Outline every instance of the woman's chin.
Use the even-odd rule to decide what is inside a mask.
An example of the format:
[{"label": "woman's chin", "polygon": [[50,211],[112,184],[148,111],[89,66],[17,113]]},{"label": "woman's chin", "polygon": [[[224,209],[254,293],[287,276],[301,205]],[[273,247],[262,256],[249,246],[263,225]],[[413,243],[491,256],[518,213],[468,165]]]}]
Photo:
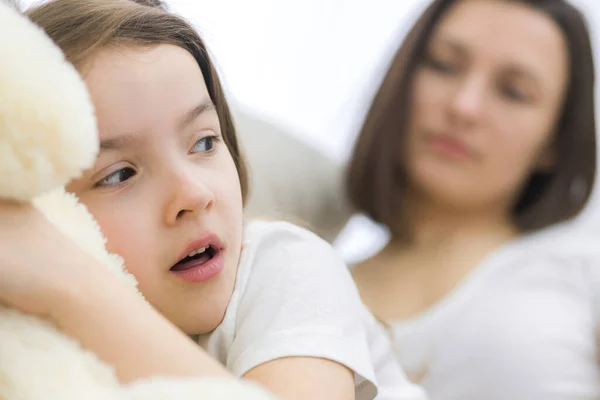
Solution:
[{"label": "woman's chin", "polygon": [[450,209],[468,211],[475,210],[490,202],[489,196],[482,192],[481,185],[475,185],[471,182],[465,182],[465,179],[458,179],[455,177],[442,174],[437,175],[421,176],[415,185],[418,201],[422,204],[434,204],[437,206]]}]

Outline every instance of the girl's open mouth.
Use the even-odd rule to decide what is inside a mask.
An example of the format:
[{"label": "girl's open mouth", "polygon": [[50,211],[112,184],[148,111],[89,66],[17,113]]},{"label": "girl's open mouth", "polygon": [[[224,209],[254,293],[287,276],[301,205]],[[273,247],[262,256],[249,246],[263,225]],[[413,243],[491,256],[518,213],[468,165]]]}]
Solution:
[{"label": "girl's open mouth", "polygon": [[199,283],[207,281],[216,276],[224,269],[224,263],[223,250],[219,250],[211,245],[207,247],[198,249],[193,251],[170,268],[170,272],[176,276],[189,283]]},{"label": "girl's open mouth", "polygon": [[202,265],[212,260],[217,252],[212,246],[207,246],[209,247],[199,249],[192,252],[182,259],[172,267],[171,266],[171,271],[182,271]]}]

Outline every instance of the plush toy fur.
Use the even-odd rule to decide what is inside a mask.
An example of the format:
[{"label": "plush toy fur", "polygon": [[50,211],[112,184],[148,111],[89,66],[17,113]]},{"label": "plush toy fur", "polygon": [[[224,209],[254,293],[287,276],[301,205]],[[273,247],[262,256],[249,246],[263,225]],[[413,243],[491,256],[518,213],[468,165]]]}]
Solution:
[{"label": "plush toy fur", "polygon": [[[61,51],[42,31],[23,16],[0,0],[0,132],[0,198],[26,202],[31,201],[59,229],[137,290],[135,278],[125,272],[121,258],[106,251],[104,238],[97,224],[84,206],[61,188],[93,163],[98,150],[97,128],[92,104],[84,83],[73,66],[66,62]],[[160,378],[143,380],[130,385],[120,385],[113,368],[63,334],[52,323],[0,306],[0,400],[201,400],[232,399],[265,400],[271,398],[258,388],[238,381],[220,379]]]}]

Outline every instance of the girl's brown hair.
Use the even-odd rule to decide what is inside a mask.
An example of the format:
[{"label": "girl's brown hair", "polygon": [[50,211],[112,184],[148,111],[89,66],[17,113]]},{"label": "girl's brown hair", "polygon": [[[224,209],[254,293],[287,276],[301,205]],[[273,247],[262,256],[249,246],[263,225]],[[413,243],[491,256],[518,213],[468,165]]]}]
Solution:
[{"label": "girl's brown hair", "polygon": [[248,187],[247,169],[239,146],[231,113],[223,92],[219,78],[202,39],[190,23],[175,14],[169,13],[161,2],[156,0],[52,0],[27,10],[27,16],[45,31],[50,38],[62,49],[68,61],[78,68],[82,68],[84,64],[98,49],[108,46],[150,46],[162,44],[171,44],[184,49],[193,55],[201,70],[211,98],[216,108],[220,122],[224,142],[233,157],[239,177],[243,199],[247,199]]},{"label": "girl's brown hair", "polygon": [[[570,73],[567,93],[555,131],[558,154],[557,164],[551,173],[535,173],[530,176],[512,210],[512,217],[519,228],[525,232],[540,229],[575,216],[582,210],[590,196],[595,178],[596,162],[596,139],[594,93],[594,65],[589,33],[584,18],[576,8],[564,0],[511,0],[528,6],[545,14],[559,26],[567,44]],[[351,201],[356,208],[376,221],[385,224],[394,236],[408,239],[403,205],[406,181],[401,156],[407,124],[410,118],[411,86],[416,68],[420,64],[425,49],[433,30],[448,11],[459,0],[435,0],[424,12],[410,31],[394,57],[368,113],[356,143],[347,176],[347,187]]]}]

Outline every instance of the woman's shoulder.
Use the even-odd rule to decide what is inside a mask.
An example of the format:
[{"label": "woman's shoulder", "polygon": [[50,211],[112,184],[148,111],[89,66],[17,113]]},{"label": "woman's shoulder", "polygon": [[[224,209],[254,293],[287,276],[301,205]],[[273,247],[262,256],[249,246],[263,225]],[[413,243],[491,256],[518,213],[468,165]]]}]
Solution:
[{"label": "woman's shoulder", "polygon": [[579,268],[600,268],[600,248],[599,244],[600,236],[592,231],[565,226],[558,226],[527,235],[515,241],[506,247],[503,255],[507,262],[534,264],[545,264],[573,270]]},{"label": "woman's shoulder", "polygon": [[532,297],[550,297],[564,301],[574,301],[581,305],[591,306],[595,309],[600,303],[600,247],[595,244],[598,238],[591,232],[572,230],[550,230],[527,236],[508,245],[484,268],[488,269],[481,275],[486,279],[480,280],[480,289],[500,293],[510,292],[512,296],[521,297],[530,301]]}]

